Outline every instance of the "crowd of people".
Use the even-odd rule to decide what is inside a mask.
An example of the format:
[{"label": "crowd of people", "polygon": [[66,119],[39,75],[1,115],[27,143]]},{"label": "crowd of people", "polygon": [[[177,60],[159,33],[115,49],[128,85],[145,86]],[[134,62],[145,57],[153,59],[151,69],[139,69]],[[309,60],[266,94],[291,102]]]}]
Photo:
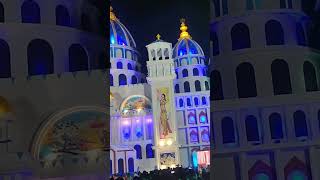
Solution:
[{"label": "crowd of people", "polygon": [[179,166],[175,168],[171,168],[160,170],[155,170],[148,172],[144,171],[144,172],[129,173],[122,175],[118,174],[114,175],[109,179],[112,180],[209,180],[210,178],[210,167],[202,168],[201,170],[190,168],[184,168],[180,166]]}]

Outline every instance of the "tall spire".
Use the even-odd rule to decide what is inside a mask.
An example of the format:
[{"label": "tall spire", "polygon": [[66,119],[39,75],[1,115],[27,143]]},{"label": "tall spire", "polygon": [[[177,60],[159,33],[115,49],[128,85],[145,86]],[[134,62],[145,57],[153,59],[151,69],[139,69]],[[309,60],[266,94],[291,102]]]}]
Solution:
[{"label": "tall spire", "polygon": [[115,20],[117,19],[113,11],[113,9],[111,5],[110,7],[110,20],[116,21]]},{"label": "tall spire", "polygon": [[183,18],[180,20],[181,24],[180,29],[181,31],[179,40],[182,39],[186,39],[184,38],[188,39],[191,39],[191,37],[189,33],[187,32],[188,28],[185,23],[185,19]]}]

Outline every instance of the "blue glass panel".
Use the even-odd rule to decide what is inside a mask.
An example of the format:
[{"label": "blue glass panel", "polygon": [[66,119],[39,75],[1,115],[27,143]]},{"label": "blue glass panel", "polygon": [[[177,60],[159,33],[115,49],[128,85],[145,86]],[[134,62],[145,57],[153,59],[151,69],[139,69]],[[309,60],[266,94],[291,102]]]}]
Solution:
[{"label": "blue glass panel", "polygon": [[129,158],[128,160],[129,172],[132,173],[134,172],[134,162],[133,158]]},{"label": "blue glass panel", "polygon": [[247,116],[245,121],[246,129],[247,140],[250,141],[258,141],[260,140],[259,133],[258,123],[256,117],[251,115],[249,116]]},{"label": "blue glass panel", "polygon": [[183,99],[180,99],[179,102],[179,106],[181,107],[185,106],[184,105]]},{"label": "blue glass panel", "polygon": [[123,30],[120,26],[119,24],[115,23],[114,24],[115,30],[117,34],[117,43],[120,45],[128,45],[127,43],[126,36]]},{"label": "blue glass panel", "polygon": [[189,52],[189,54],[198,54],[198,51],[196,46],[192,41],[188,40]]},{"label": "blue glass panel", "polygon": [[198,167],[198,159],[197,154],[198,153],[194,152],[193,151],[192,156],[193,167],[196,168]]},{"label": "blue glass panel", "polygon": [[207,123],[207,117],[205,115],[201,115],[203,116],[200,116],[200,123]]},{"label": "blue glass panel", "polygon": [[152,144],[148,144],[146,147],[146,154],[147,158],[154,158],[154,150],[152,148]]},{"label": "blue glass panel", "polygon": [[206,105],[206,97],[202,97],[202,105]]},{"label": "blue glass panel", "polygon": [[308,130],[306,121],[306,117],[304,112],[299,110],[294,113],[294,121],[295,133],[296,137],[304,137],[308,136]]},{"label": "blue glass panel", "polygon": [[281,139],[283,138],[283,134],[282,121],[280,114],[276,113],[274,113],[270,115],[269,120],[271,134],[271,138],[274,139]]},{"label": "blue glass panel", "polygon": [[189,124],[195,124],[196,122],[195,116],[194,115],[190,115],[188,119],[189,119]]},{"label": "blue glass panel", "polygon": [[199,105],[199,101],[198,98],[194,98],[194,102],[197,107]]},{"label": "blue glass panel", "polygon": [[187,54],[186,43],[184,39],[183,41],[181,41],[180,45],[178,47],[178,52],[179,54],[177,55],[182,56]]},{"label": "blue glass panel", "polygon": [[223,141],[224,144],[229,143],[235,143],[235,128],[233,123],[233,119],[230,118],[230,117],[226,117],[222,119],[221,125]]},{"label": "blue glass panel", "polygon": [[110,23],[110,44],[115,44],[115,40],[113,28],[112,27]]},{"label": "blue glass panel", "polygon": [[118,173],[121,175],[123,175],[124,171],[124,164],[123,159],[119,159],[118,162]]},{"label": "blue glass panel", "polygon": [[134,148],[136,152],[136,158],[138,159],[142,159],[142,155],[141,146],[139,145],[135,145]]}]

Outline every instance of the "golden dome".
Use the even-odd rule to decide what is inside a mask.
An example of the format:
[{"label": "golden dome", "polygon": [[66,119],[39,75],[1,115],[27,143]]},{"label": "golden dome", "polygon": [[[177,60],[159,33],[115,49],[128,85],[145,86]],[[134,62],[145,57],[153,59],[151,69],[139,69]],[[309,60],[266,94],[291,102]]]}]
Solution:
[{"label": "golden dome", "polygon": [[12,110],[7,100],[4,98],[0,96],[0,118],[6,114],[10,112],[12,112]]},{"label": "golden dome", "polygon": [[113,11],[113,9],[110,5],[110,20],[116,21],[115,20],[117,19]]},{"label": "golden dome", "polygon": [[185,23],[185,19],[182,19],[180,20],[181,24],[180,29],[181,31],[179,40],[184,39],[191,39],[191,37],[189,33],[187,32],[188,28]]}]

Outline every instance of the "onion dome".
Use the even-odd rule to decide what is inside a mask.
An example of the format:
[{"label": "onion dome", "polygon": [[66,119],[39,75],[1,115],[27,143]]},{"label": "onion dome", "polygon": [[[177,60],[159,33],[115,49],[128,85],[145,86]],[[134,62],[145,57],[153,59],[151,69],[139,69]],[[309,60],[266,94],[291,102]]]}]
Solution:
[{"label": "onion dome", "polygon": [[203,50],[202,49],[198,43],[196,41],[192,40],[192,38],[188,32],[188,28],[185,23],[185,20],[183,19],[181,20],[181,24],[180,31],[181,29],[180,37],[178,40],[178,41],[174,47],[173,52],[173,58],[175,58],[179,56],[193,55],[197,55],[204,56]]},{"label": "onion dome", "polygon": [[127,29],[119,20],[114,13],[112,7],[110,7],[110,45],[116,45],[127,46],[131,47],[136,48],[136,44],[133,38],[130,33]]}]

